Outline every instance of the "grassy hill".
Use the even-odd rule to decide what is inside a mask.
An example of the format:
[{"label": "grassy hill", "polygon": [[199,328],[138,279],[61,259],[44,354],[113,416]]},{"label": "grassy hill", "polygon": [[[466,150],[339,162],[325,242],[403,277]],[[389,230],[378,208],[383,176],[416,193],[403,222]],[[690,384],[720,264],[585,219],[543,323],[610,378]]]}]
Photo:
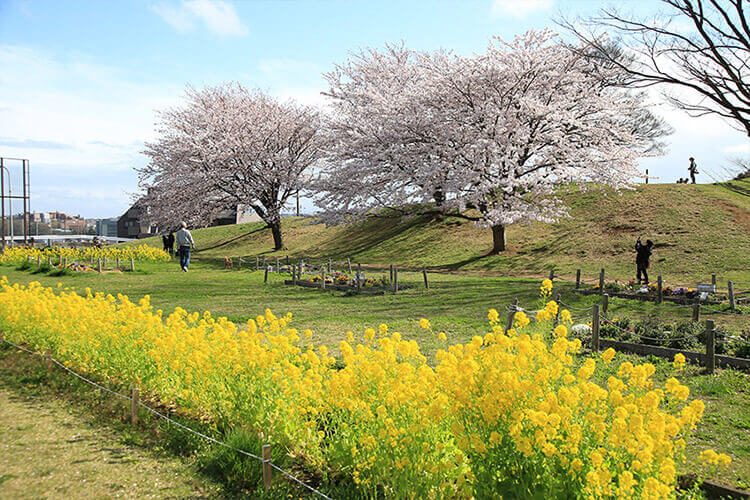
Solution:
[{"label": "grassy hill", "polygon": [[[577,268],[583,269],[585,278],[591,279],[604,266],[608,276],[626,279],[634,274],[634,242],[638,235],[656,242],[651,273],[662,275],[670,283],[704,280],[717,272],[719,280],[750,281],[750,180],[710,185],[651,184],[618,194],[611,190],[570,190],[562,196],[570,207],[570,216],[554,224],[533,223],[512,225],[507,230],[508,251],[500,255],[486,255],[492,245],[489,229],[475,227],[473,223],[453,218],[435,220],[425,217],[415,217],[403,220],[380,218],[349,225],[326,227],[308,219],[288,219],[284,221],[285,250],[273,253],[271,233],[260,222],[194,230],[193,234],[198,248],[197,258],[215,258],[262,255],[314,259],[346,259],[373,265],[422,266],[441,269],[508,274],[547,274],[551,268],[563,277],[573,277]],[[158,245],[160,241],[152,237],[148,243]]]}]

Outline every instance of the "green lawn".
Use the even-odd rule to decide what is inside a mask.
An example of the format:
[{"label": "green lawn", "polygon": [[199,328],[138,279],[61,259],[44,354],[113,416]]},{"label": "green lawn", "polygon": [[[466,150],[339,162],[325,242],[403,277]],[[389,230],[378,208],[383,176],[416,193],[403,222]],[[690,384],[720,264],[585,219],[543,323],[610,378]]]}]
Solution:
[{"label": "green lawn", "polygon": [[[269,307],[278,314],[293,312],[293,326],[299,329],[311,328],[318,342],[327,344],[334,349],[349,329],[360,335],[365,328],[387,323],[392,331],[400,331],[405,338],[417,340],[429,358],[442,345],[433,335],[419,327],[419,318],[429,318],[435,331],[445,331],[451,343],[467,342],[473,335],[487,332],[487,310],[494,307],[504,316],[508,304],[516,297],[525,308],[536,309],[540,279],[464,274],[429,274],[430,290],[424,290],[421,273],[399,272],[399,282],[408,288],[397,293],[351,295],[344,292],[287,286],[282,283],[289,276],[270,273],[268,284],[263,284],[263,272],[225,270],[214,260],[199,261],[192,265],[189,273],[182,273],[177,264],[138,264],[136,273],[81,273],[77,275],[56,277],[18,270],[10,266],[0,266],[0,272],[12,282],[23,283],[38,281],[47,286],[54,286],[59,282],[83,292],[85,287],[111,294],[123,293],[135,300],[148,293],[154,306],[168,312],[178,305],[189,311],[210,310],[214,316],[224,316],[240,324]],[[719,370],[715,376],[700,375],[698,367],[691,367],[683,378],[694,394],[707,402],[706,420],[690,445],[692,454],[709,447],[729,454],[735,459],[731,469],[718,479],[747,486],[750,479],[750,383],[747,374],[729,370]],[[612,300],[609,316],[637,318],[656,315],[663,320],[690,320],[690,309],[668,304],[634,303]],[[572,283],[557,282],[553,293],[562,293],[562,301],[573,306],[573,316],[584,321],[591,320],[575,310],[598,302],[599,297],[574,294]],[[714,314],[717,324],[737,331],[750,329],[750,318]],[[658,368],[657,377],[665,378],[670,364],[654,358]],[[367,271],[367,276],[385,276],[389,271]],[[622,359],[639,359],[634,356],[617,355]]]},{"label": "green lawn", "polygon": [[[637,236],[654,240],[655,246],[650,275],[662,275],[667,284],[691,285],[708,280],[715,273],[723,290],[728,280],[750,283],[750,180],[710,185],[649,184],[619,193],[609,190],[591,189],[583,192],[576,188],[565,189],[560,195],[570,208],[569,216],[554,224],[512,224],[507,231],[508,250],[500,255],[486,255],[491,246],[490,231],[465,220],[454,218],[435,219],[426,217],[396,218],[375,218],[356,224],[327,227],[310,219],[286,219],[282,222],[286,249],[274,253],[270,231],[261,222],[199,229],[193,232],[200,258],[214,258],[263,255],[345,260],[383,266],[422,267],[510,275],[547,275],[552,268],[559,275],[573,280],[576,269],[583,269],[584,278],[593,279],[603,266],[609,279],[635,279],[634,246]],[[132,243],[161,245],[157,237]]]}]

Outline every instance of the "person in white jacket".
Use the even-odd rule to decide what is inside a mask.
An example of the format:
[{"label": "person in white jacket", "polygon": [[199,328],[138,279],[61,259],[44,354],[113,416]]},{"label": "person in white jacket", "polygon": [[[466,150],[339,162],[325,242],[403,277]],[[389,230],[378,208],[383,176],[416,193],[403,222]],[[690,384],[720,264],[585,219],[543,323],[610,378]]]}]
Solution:
[{"label": "person in white jacket", "polygon": [[187,228],[187,224],[185,222],[181,222],[181,229],[176,232],[175,241],[178,248],[178,252],[180,259],[180,264],[183,271],[187,273],[190,260],[191,249],[194,249],[194,244],[192,236],[190,232]]}]

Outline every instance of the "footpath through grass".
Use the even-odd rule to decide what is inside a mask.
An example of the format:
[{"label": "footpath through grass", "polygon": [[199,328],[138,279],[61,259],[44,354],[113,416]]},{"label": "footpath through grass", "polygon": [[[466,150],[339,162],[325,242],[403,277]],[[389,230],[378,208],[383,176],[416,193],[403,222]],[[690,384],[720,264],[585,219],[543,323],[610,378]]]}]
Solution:
[{"label": "footpath through grass", "polygon": [[[270,273],[268,284],[263,284],[263,272],[223,270],[214,263],[198,261],[188,273],[181,272],[177,264],[139,264],[136,273],[82,273],[71,276],[50,276],[21,271],[9,266],[0,266],[0,274],[6,275],[10,281],[25,284],[35,280],[53,288],[58,283],[84,293],[85,288],[112,294],[122,293],[135,300],[148,294],[154,307],[169,312],[178,306],[190,311],[210,310],[215,317],[224,316],[240,324],[259,314],[268,306],[278,315],[291,311],[294,315],[293,328],[312,328],[317,342],[328,345],[336,352],[338,343],[350,329],[359,336],[365,328],[387,322],[390,330],[402,332],[403,338],[417,340],[428,359],[445,344],[419,326],[419,318],[429,318],[435,331],[446,331],[449,344],[467,342],[473,335],[487,332],[487,310],[494,307],[504,315],[508,304],[516,297],[524,308],[536,308],[540,280],[533,279],[470,275],[430,274],[430,289],[425,291],[420,273],[399,273],[399,281],[407,288],[397,293],[350,295],[343,292],[286,286],[281,283],[289,276]],[[706,401],[707,408],[704,421],[689,446],[689,453],[694,456],[707,447],[729,454],[734,458],[731,468],[718,479],[739,486],[750,486],[750,383],[747,374],[731,370],[718,370],[714,376],[701,375],[699,367],[690,367],[680,380],[689,386],[693,395]],[[629,303],[625,301],[612,301],[610,316],[638,318],[652,316],[664,320],[690,320],[690,309],[677,307],[673,304]],[[599,297],[574,294],[571,283],[556,283],[552,294],[562,293],[562,301],[572,306],[573,318],[589,320],[576,311],[597,302]],[[750,330],[750,318],[716,315],[717,324],[736,330]],[[651,360],[657,367],[657,377],[666,378],[671,372],[669,363],[655,358]],[[616,361],[642,362],[643,358],[618,354]],[[387,270],[374,272],[375,276],[387,274]],[[697,471],[698,465],[692,462],[689,469]]]}]

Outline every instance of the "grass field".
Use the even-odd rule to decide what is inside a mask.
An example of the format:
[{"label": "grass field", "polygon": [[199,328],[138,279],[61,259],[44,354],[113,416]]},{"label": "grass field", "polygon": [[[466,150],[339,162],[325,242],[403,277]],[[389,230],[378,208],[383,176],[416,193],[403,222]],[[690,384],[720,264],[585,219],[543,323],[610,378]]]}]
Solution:
[{"label": "grass field", "polygon": [[[723,287],[727,280],[750,283],[750,180],[711,185],[650,184],[617,194],[612,191],[590,190],[583,193],[574,188],[561,195],[570,207],[570,216],[554,224],[512,224],[507,231],[508,251],[500,255],[486,255],[491,245],[490,231],[455,217],[438,220],[424,217],[372,219],[358,224],[329,227],[311,223],[312,219],[285,219],[283,225],[286,249],[273,253],[271,233],[260,222],[194,230],[198,258],[218,258],[256,255],[346,259],[369,264],[407,266],[428,266],[434,268],[513,275],[546,275],[552,268],[561,276],[573,277],[579,267],[589,279],[598,275],[599,268],[606,267],[608,277],[627,280],[635,277],[633,244],[639,235],[655,241],[651,275],[661,274],[668,284],[694,284],[716,273]],[[155,245],[162,244],[155,238],[147,241]]]},{"label": "grass field", "polygon": [[[578,321],[591,321],[582,310],[599,301],[599,297],[574,294],[572,280],[578,267],[590,281],[603,266],[611,278],[629,279],[633,269],[632,245],[637,234],[657,241],[652,273],[663,275],[667,284],[694,284],[716,273],[722,286],[729,278],[750,289],[750,196],[750,181],[718,185],[648,185],[618,196],[599,192],[567,193],[572,217],[555,224],[514,225],[508,229],[509,252],[498,256],[484,256],[489,246],[489,231],[455,219],[434,220],[417,217],[405,220],[379,218],[353,225],[328,228],[298,219],[285,219],[286,249],[272,253],[270,232],[257,223],[194,230],[197,249],[190,272],[182,273],[176,263],[160,264],[137,263],[137,272],[53,276],[0,265],[0,273],[15,283],[41,282],[44,286],[62,286],[126,295],[135,300],[148,294],[154,307],[169,312],[178,306],[190,311],[206,311],[242,324],[268,307],[278,314],[293,312],[295,328],[313,330],[316,341],[338,351],[338,343],[350,329],[359,336],[365,328],[386,324],[405,338],[418,341],[428,359],[445,344],[419,326],[419,318],[429,318],[435,331],[445,331],[449,343],[466,343],[473,335],[487,332],[487,309],[496,308],[504,317],[507,305],[517,298],[526,309],[537,309],[540,278],[553,269],[567,281],[556,281],[553,293],[560,293]],[[707,406],[704,421],[688,446],[691,456],[708,447],[732,455],[733,465],[717,479],[746,488],[750,485],[750,381],[746,373],[724,369],[709,377],[693,365],[680,378]],[[424,290],[421,272],[398,272],[402,291],[358,295],[283,285],[288,276],[271,273],[266,285],[261,271],[223,270],[223,257],[254,256],[303,258],[319,262],[327,258],[370,264],[367,277],[387,276],[387,264],[409,267],[426,265],[438,272],[429,273],[430,289]],[[611,300],[609,318],[656,319],[661,322],[690,320],[690,309],[668,303],[660,304]],[[750,332],[750,317],[715,314],[703,315],[733,333]],[[659,381],[672,374],[668,362],[653,358]],[[644,361],[636,356],[618,354],[618,360]],[[687,468],[697,472],[700,466],[693,460]],[[145,242],[160,245],[154,238]]]},{"label": "grass field", "polygon": [[[0,272],[12,282],[25,283],[39,280],[43,285],[54,286],[59,282],[83,292],[85,287],[111,294],[122,293],[135,299],[148,294],[154,307],[170,311],[176,306],[199,311],[210,310],[214,316],[224,316],[241,324],[267,307],[278,313],[290,311],[294,314],[293,326],[299,329],[311,328],[317,341],[334,349],[349,329],[359,335],[365,328],[387,323],[392,331],[400,331],[405,338],[417,340],[428,358],[443,344],[419,326],[419,318],[430,318],[435,331],[446,331],[450,343],[466,343],[474,334],[486,332],[486,310],[495,308],[504,313],[505,307],[516,297],[525,308],[534,309],[538,299],[539,279],[457,274],[430,274],[430,290],[424,290],[420,273],[399,273],[400,282],[408,287],[395,295],[391,293],[352,295],[343,292],[286,286],[281,283],[287,276],[270,273],[268,284],[263,284],[263,272],[222,270],[214,260],[197,261],[188,273],[181,272],[176,264],[139,264],[137,273],[83,273],[73,276],[53,277],[0,265]],[[734,460],[732,467],[720,479],[733,484],[748,486],[750,475],[750,381],[747,374],[731,370],[719,370],[715,376],[701,375],[699,367],[692,367],[682,378],[695,396],[705,400],[708,406],[704,422],[690,446],[694,453],[708,447],[731,454]],[[670,304],[632,303],[624,301],[612,301],[610,316],[635,318],[655,316],[664,320],[688,320],[690,310]],[[561,293],[563,301],[575,308],[585,308],[598,301],[599,297],[574,294],[572,283],[556,283],[554,293]],[[750,318],[715,314],[717,324],[737,331],[750,329]],[[658,368],[657,377],[667,378],[669,363],[653,358]],[[387,271],[373,271],[370,275],[387,274]],[[578,315],[573,308],[573,318],[589,319]],[[638,359],[633,356],[617,355],[624,359]]]}]

